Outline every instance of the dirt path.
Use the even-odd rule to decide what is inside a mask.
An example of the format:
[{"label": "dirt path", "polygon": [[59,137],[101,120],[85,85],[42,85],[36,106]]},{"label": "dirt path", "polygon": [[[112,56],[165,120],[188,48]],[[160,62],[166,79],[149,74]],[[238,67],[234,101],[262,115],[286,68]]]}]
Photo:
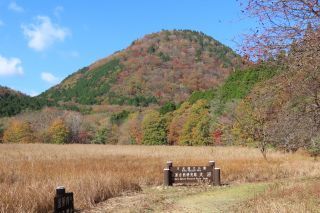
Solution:
[{"label": "dirt path", "polygon": [[184,212],[223,212],[230,211],[233,206],[241,202],[252,198],[267,188],[268,184],[264,183],[253,183],[251,184],[243,184],[230,186],[214,187],[187,187],[181,186],[165,188],[161,187],[144,188],[142,192],[138,193],[124,195],[120,197],[110,199],[103,203],[98,204],[96,207],[82,212],[88,213],[107,212]]},{"label": "dirt path", "polygon": [[181,207],[185,212],[226,212],[232,208],[232,206],[236,205],[241,202],[252,198],[258,194],[264,191],[268,185],[263,183],[254,184],[245,184],[234,186],[225,187],[218,189],[205,192],[190,196],[183,197],[176,202],[175,206],[177,206],[178,213]]}]

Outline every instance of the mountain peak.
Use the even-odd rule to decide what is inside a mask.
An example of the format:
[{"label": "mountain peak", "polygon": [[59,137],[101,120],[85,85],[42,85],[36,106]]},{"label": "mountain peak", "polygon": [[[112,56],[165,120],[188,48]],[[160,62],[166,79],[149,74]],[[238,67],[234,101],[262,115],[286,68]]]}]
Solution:
[{"label": "mountain peak", "polygon": [[87,67],[81,69],[67,78],[60,84],[41,95],[55,101],[70,102],[82,104],[99,104],[106,103],[110,104],[147,105],[151,103],[156,103],[161,104],[168,101],[179,102],[184,101],[193,91],[214,88],[222,82],[235,67],[240,66],[240,57],[229,48],[204,33],[188,30],[164,30],[160,32],[149,34],[140,39],[133,41],[131,45],[122,51],[118,51],[108,57],[99,60]]}]

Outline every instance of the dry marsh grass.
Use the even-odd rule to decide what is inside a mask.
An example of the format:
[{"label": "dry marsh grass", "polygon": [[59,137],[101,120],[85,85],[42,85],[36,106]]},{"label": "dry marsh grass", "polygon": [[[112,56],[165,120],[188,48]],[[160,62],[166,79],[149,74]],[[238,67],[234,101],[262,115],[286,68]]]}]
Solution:
[{"label": "dry marsh grass", "polygon": [[253,199],[245,202],[238,207],[234,212],[242,212],[271,213],[285,213],[308,212],[320,212],[320,179],[314,179],[314,180],[289,182],[285,182],[277,183],[268,188],[263,194],[261,194]]},{"label": "dry marsh grass", "polygon": [[222,169],[222,182],[227,183],[244,182],[267,181],[282,178],[297,178],[306,176],[315,177],[320,175],[320,164],[308,157],[298,153],[294,154],[283,154],[279,152],[269,152],[269,162],[265,161],[257,149],[238,147],[189,147],[161,146],[75,145],[29,144],[24,145],[14,144],[0,144],[0,202],[0,212],[46,212],[52,210],[54,190],[58,185],[64,185],[68,191],[73,191],[75,196],[75,208],[80,209],[91,207],[98,203],[127,191],[139,191],[141,186],[150,185],[161,185],[163,176],[162,172],[166,161],[171,160],[177,165],[202,165],[207,164],[209,160],[215,160],[217,166]]}]

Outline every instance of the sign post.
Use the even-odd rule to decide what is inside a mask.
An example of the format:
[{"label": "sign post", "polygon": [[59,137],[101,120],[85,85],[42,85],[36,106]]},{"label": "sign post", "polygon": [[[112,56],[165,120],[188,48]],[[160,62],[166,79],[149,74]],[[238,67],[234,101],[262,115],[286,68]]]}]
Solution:
[{"label": "sign post", "polygon": [[74,205],[73,194],[72,192],[66,193],[65,191],[65,187],[61,186],[60,186],[56,188],[56,195],[54,198],[54,213],[73,213],[74,211]]},{"label": "sign post", "polygon": [[221,185],[220,174],[220,168],[214,168],[214,185],[216,186],[220,186]]},{"label": "sign post", "polygon": [[212,169],[211,183],[213,186],[214,184],[213,185],[214,182],[214,177],[213,172],[215,168],[215,161],[209,161],[209,165]]},{"label": "sign post", "polygon": [[171,172],[170,170],[172,167],[172,161],[167,161],[166,167],[164,169],[164,185],[167,186],[172,186],[171,176]]}]

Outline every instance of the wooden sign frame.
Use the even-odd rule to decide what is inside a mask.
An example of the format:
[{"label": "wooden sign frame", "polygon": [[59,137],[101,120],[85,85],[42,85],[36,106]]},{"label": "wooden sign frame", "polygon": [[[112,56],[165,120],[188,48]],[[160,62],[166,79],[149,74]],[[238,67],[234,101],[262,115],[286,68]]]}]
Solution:
[{"label": "wooden sign frame", "polygon": [[164,185],[167,186],[171,186],[174,184],[187,184],[185,185],[194,184],[208,184],[217,186],[221,185],[220,180],[220,168],[215,168],[215,162],[210,160],[208,166],[173,166],[173,165],[172,161],[168,161],[166,166],[164,170]]}]

